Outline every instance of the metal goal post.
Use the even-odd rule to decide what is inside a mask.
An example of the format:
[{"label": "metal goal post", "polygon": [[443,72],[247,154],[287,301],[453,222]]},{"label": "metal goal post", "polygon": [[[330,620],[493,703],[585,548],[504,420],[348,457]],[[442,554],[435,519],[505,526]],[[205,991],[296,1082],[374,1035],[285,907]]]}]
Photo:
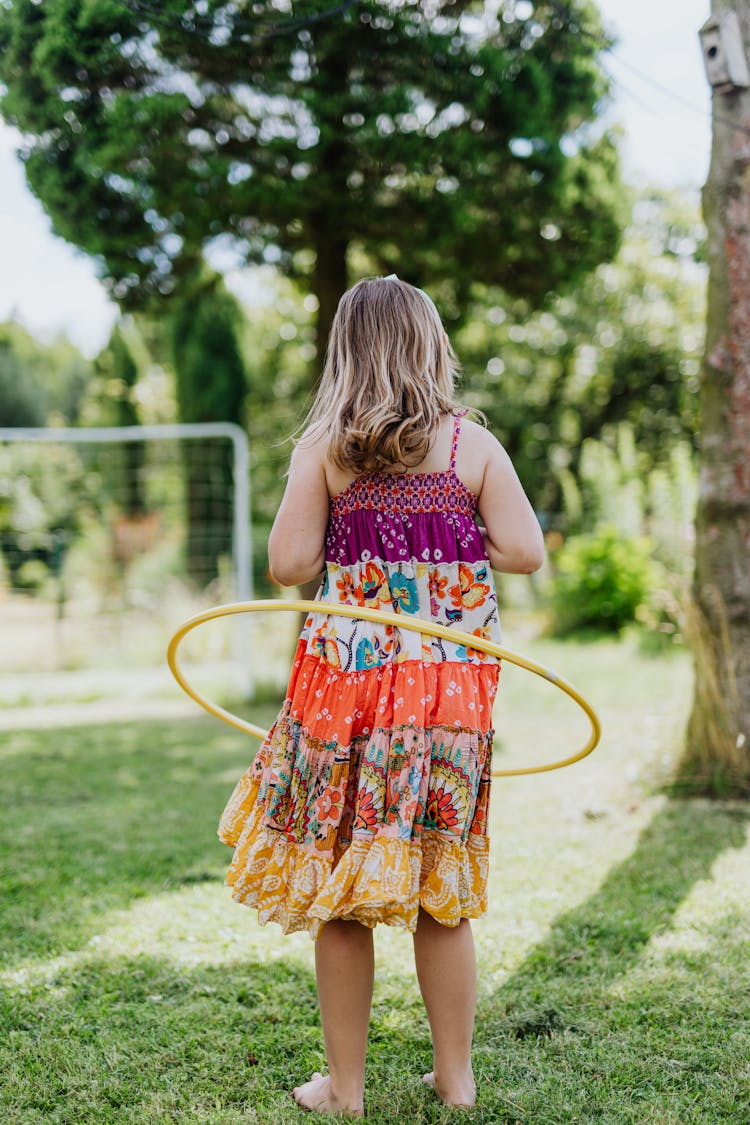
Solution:
[{"label": "metal goal post", "polygon": [[[187,439],[214,438],[227,438],[232,444],[233,513],[232,520],[232,566],[236,597],[240,601],[251,600],[253,596],[249,458],[249,447],[246,432],[237,424],[216,422],[142,425],[121,427],[48,427],[44,428],[0,427],[0,443],[26,443],[115,444],[155,441],[183,441]],[[249,623],[238,618],[234,638],[234,656],[241,669],[243,690],[250,696],[252,688]]]}]

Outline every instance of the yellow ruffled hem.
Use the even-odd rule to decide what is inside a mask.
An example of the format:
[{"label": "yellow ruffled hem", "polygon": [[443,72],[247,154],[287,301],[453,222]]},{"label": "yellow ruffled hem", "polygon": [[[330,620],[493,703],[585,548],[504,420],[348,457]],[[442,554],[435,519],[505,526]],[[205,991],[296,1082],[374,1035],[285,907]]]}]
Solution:
[{"label": "yellow ruffled hem", "polygon": [[[485,835],[471,835],[465,846],[429,829],[412,841],[377,833],[371,838],[353,840],[334,865],[332,854],[302,846],[264,825],[263,806],[255,806],[238,834],[237,806],[231,823],[221,823],[218,836],[236,851],[225,880],[237,902],[257,908],[259,923],[277,922],[285,933],[306,930],[315,939],[326,922],[336,918],[357,921],[371,928],[380,922],[415,932],[420,906],[442,924],[454,928],[464,918],[477,918],[486,912],[489,841]],[[247,808],[253,801],[255,785],[250,785],[242,803]]]}]

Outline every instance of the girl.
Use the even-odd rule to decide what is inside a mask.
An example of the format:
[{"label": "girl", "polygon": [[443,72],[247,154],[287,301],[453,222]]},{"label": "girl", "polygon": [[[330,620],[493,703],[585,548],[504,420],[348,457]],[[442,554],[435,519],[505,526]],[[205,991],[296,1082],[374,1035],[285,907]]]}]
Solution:
[{"label": "girl", "polygon": [[472,1107],[476,1096],[470,1056],[475,1007],[475,959],[469,920],[485,913],[488,860],[487,816],[491,770],[491,714],[499,673],[498,662],[469,646],[324,612],[326,601],[371,607],[424,618],[499,641],[497,603],[491,570],[531,573],[543,563],[542,532],[506,452],[482,426],[466,419],[453,394],[457,362],[435,307],[425,293],[393,277],[360,281],[342,297],[332,326],[325,370],[304,434],[293,452],[286,491],[269,539],[270,573],[283,586],[302,584],[326,571],[318,597],[322,609],[308,617],[298,643],[286,701],[254,763],[240,780],[222,816],[218,835],[236,851],[226,879],[237,901],[258,908],[260,922],[277,921],[285,933],[304,928],[315,938],[316,976],[328,1069],[292,1091],[300,1106],[322,1112],[363,1114],[366,1043],[373,983],[372,929],[380,921],[413,932],[417,974],[432,1034],[433,1070],[423,1077],[446,1105]]}]

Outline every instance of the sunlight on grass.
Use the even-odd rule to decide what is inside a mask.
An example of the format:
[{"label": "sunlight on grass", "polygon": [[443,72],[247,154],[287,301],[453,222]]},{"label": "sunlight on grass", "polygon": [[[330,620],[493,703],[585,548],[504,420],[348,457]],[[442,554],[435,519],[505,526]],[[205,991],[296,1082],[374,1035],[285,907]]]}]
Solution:
[{"label": "sunlight on grass", "polygon": [[[710,876],[695,882],[675,913],[670,926],[653,934],[646,945],[638,962],[614,987],[611,994],[620,997],[643,990],[658,980],[673,980],[677,963],[682,962],[685,972],[691,973],[700,968],[712,973],[721,972],[720,966],[730,952],[732,987],[750,988],[750,933],[748,911],[750,900],[750,828],[746,828],[743,846],[724,850],[712,865]],[[700,976],[695,983],[696,991],[700,993]],[[738,813],[744,816],[745,810],[738,805]]]},{"label": "sunlight on grass", "polygon": [[[235,904],[222,879],[232,853],[215,839],[217,816],[257,744],[205,719],[184,723],[142,723],[8,734],[2,753],[9,799],[0,822],[5,906],[0,925],[6,960],[0,997],[0,1108],[9,1125],[166,1122],[297,1125],[304,1119],[288,1097],[289,1086],[324,1063],[313,974],[313,944],[305,933],[281,938],[277,926],[259,928],[253,911]],[[558,773],[496,781],[492,796],[490,912],[475,924],[480,986],[475,1059],[480,1094],[472,1125],[576,1122],[609,1125],[746,1125],[750,1117],[749,844],[747,810],[731,803],[671,802],[660,792],[678,750],[690,691],[690,666],[684,653],[656,661],[642,656],[630,640],[582,645],[540,642],[529,653],[573,682],[602,713],[603,743],[588,760]],[[447,1125],[463,1118],[439,1105],[418,1080],[429,1064],[429,1039],[407,934],[381,926],[376,932],[377,969],[369,1062],[368,1121]],[[499,766],[563,757],[586,737],[586,721],[571,702],[535,676],[506,667],[496,712]],[[266,702],[251,717],[269,725],[276,708]]]},{"label": "sunlight on grass", "polygon": [[[643,773],[660,769],[653,756],[675,736],[675,699],[683,699],[689,676],[686,660],[678,658],[669,664],[662,694],[651,693],[643,710],[630,715],[627,725],[613,717],[625,691],[641,693],[651,671],[649,660],[639,665],[624,645],[602,641],[590,651],[548,642],[537,645],[536,659],[571,665],[581,688],[594,698],[603,715],[604,734],[601,746],[589,759],[573,768],[535,777],[504,779],[495,782],[491,814],[492,858],[489,914],[474,925],[479,955],[486,958],[493,983],[513,971],[530,945],[540,940],[558,913],[594,892],[610,867],[625,858],[664,799],[644,796]],[[128,908],[104,912],[86,946],[68,957],[148,952],[180,964],[226,964],[246,957],[261,960],[284,955],[310,966],[313,946],[305,934],[280,939],[277,927],[258,927],[254,912],[236,905],[214,874],[197,872],[195,885],[140,896]],[[498,765],[569,754],[587,733],[587,721],[571,701],[534,675],[505,666],[495,719],[501,750]],[[216,724],[207,723],[212,746],[197,757],[192,741],[180,741],[181,726],[171,726],[169,743],[162,737],[160,781],[166,795],[210,781],[212,788],[226,787],[227,795],[257,744]],[[118,809],[141,802],[144,780],[138,740],[130,753],[121,753],[109,779],[118,792]],[[378,961],[411,974],[411,943],[405,934],[383,926],[376,931]],[[34,969],[47,975],[61,964],[60,958],[25,961],[24,973]],[[212,841],[219,804],[202,816],[201,836]],[[74,740],[56,746],[56,759],[74,763]],[[20,753],[33,744],[33,739],[18,736]],[[230,851],[218,845],[218,858],[229,862]],[[543,872],[543,877],[529,883],[529,871]],[[173,822],[175,810],[167,807],[166,821]],[[265,722],[273,711],[265,707]]]},{"label": "sunlight on grass", "polygon": [[82,949],[56,958],[32,960],[0,975],[0,980],[16,983],[53,976],[62,968],[68,968],[92,956],[113,960],[125,956],[149,955],[170,961],[179,966],[241,964],[249,960],[261,962],[282,958],[293,959],[308,967],[312,966],[313,942],[304,934],[289,935],[284,943],[280,942],[278,928],[259,927],[248,909],[233,903],[228,889],[212,882],[139,899],[128,909],[109,912],[101,920],[101,928]]}]

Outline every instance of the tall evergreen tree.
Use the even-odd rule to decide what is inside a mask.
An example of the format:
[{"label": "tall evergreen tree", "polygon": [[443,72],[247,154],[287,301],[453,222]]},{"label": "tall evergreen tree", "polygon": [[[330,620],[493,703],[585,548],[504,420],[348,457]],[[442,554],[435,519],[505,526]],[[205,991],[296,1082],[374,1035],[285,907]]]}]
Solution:
[{"label": "tall evergreen tree", "polygon": [[272,262],[291,276],[304,276],[319,300],[318,359],[339,295],[352,279],[351,252],[356,246],[375,270],[392,271],[438,291],[447,317],[459,315],[476,278],[540,305],[549,292],[569,286],[616,250],[622,219],[616,150],[611,138],[591,128],[607,87],[597,60],[602,28],[591,0],[569,0],[569,19],[549,0],[501,5],[496,15],[475,0],[343,0],[314,0],[283,15],[273,0],[252,3],[122,0],[5,0],[0,10],[0,78],[7,88],[0,104],[5,118],[23,131],[27,180],[51,216],[55,232],[97,257],[106,286],[123,308],[137,308],[175,292],[208,241],[228,235],[241,262]]},{"label": "tall evergreen tree", "polygon": [[[238,339],[241,312],[234,297],[228,293],[218,275],[204,271],[189,284],[185,283],[175,304],[169,324],[170,346],[176,375],[179,417],[185,422],[229,421],[241,424],[246,390],[246,377]],[[217,451],[215,440],[191,440],[183,443],[187,513],[187,555],[189,572],[197,582],[204,583],[217,575],[220,555],[231,553],[232,506],[232,451],[225,442]]]},{"label": "tall evergreen tree", "polygon": [[[138,378],[138,368],[119,326],[113,332],[108,345],[113,379],[119,388],[114,405],[117,426],[137,426],[140,421],[134,395],[134,391]],[[125,443],[123,451],[124,463],[124,492],[123,509],[127,517],[138,518],[146,513],[145,479],[146,447],[143,441]]]}]

